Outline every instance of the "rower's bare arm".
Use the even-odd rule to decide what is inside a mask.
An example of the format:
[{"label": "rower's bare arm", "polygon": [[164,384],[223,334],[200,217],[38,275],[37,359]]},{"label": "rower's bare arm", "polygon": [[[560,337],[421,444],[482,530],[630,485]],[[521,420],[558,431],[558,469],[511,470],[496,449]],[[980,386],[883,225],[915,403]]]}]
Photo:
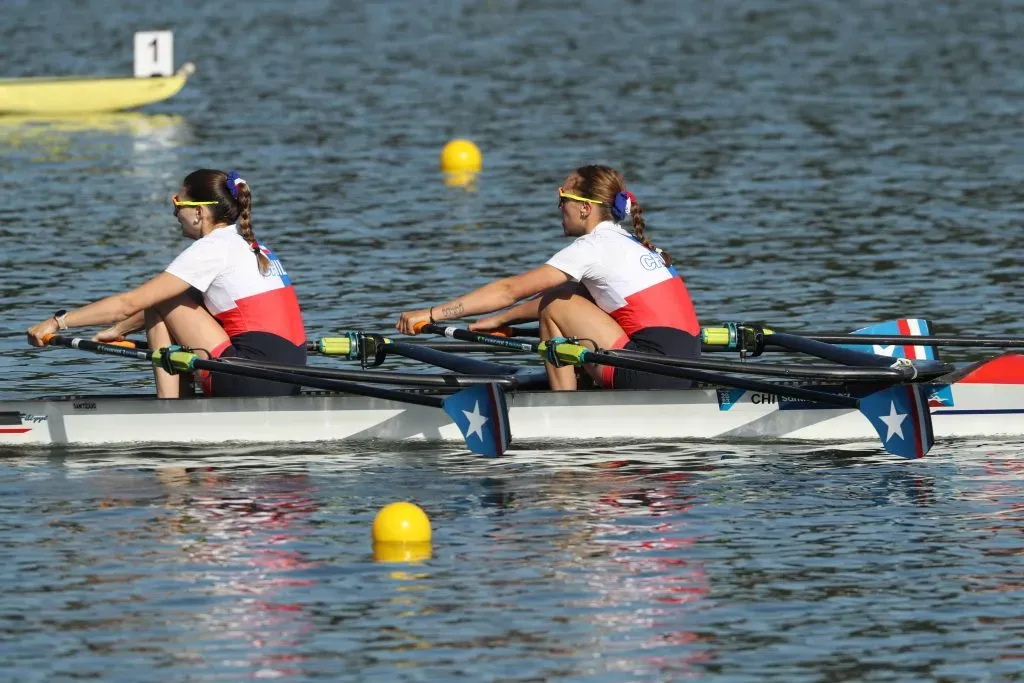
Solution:
[{"label": "rower's bare arm", "polygon": [[71,312],[67,317],[68,326],[91,326],[123,322],[142,312],[162,302],[184,293],[190,288],[187,282],[167,272],[163,272],[133,290],[108,297]]},{"label": "rower's bare arm", "polygon": [[[68,328],[115,324],[124,322],[153,306],[183,293],[189,289],[188,283],[169,273],[162,272],[134,290],[110,296],[67,313],[64,319]],[[55,319],[50,317],[29,328],[27,332],[29,344],[36,346],[44,346],[43,338],[45,335],[57,333],[59,329]]]},{"label": "rower's bare arm", "polygon": [[540,309],[545,297],[554,296],[563,296],[568,297],[575,294],[586,297],[592,301],[589,291],[580,283],[567,280],[559,285],[548,289],[517,305],[489,316],[484,317],[469,325],[469,329],[473,331],[483,331],[492,330],[505,326],[537,321],[540,316]]},{"label": "rower's bare arm", "polygon": [[441,312],[439,318],[456,317],[489,313],[510,307],[523,299],[536,295],[565,282],[569,279],[566,273],[546,264],[525,273],[492,282],[468,294],[435,307]]},{"label": "rower's bare arm", "polygon": [[115,324],[98,333],[92,337],[92,341],[105,342],[118,341],[130,334],[145,328],[145,311],[139,311],[139,312],[125,320]]},{"label": "rower's bare arm", "polygon": [[415,334],[418,323],[457,318],[488,313],[506,308],[525,298],[529,297],[566,282],[570,278],[563,272],[546,264],[525,273],[494,281],[485,285],[470,293],[427,309],[403,312],[395,328],[406,334]]},{"label": "rower's bare arm", "polygon": [[542,294],[503,311],[484,317],[469,325],[469,330],[482,332],[496,329],[503,326],[537,321],[539,317],[539,311]]}]

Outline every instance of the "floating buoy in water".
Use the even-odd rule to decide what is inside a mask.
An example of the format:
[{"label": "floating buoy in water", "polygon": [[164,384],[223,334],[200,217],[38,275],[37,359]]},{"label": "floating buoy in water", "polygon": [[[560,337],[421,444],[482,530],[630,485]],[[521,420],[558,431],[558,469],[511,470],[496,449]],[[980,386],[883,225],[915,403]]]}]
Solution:
[{"label": "floating buoy in water", "polygon": [[442,150],[440,158],[440,165],[443,172],[451,174],[474,174],[480,171],[482,167],[482,155],[476,144],[466,139],[453,139],[446,144]]},{"label": "floating buoy in water", "polygon": [[430,521],[425,512],[417,505],[407,502],[395,502],[384,507],[376,515],[372,529],[374,560],[378,562],[399,563],[413,563],[429,559],[432,553]]},{"label": "floating buoy in water", "polygon": [[417,505],[407,502],[395,502],[384,507],[377,514],[373,522],[372,533],[374,543],[429,543],[431,539],[431,531],[430,522],[424,511]]}]

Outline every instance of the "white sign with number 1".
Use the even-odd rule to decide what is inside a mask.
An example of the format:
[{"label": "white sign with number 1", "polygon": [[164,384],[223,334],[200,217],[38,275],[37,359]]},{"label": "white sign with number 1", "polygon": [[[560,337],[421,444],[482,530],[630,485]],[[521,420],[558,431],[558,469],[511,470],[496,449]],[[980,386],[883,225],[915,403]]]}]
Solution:
[{"label": "white sign with number 1", "polygon": [[138,78],[147,78],[153,76],[171,76],[173,72],[173,33],[169,31],[149,31],[147,32],[135,32],[134,37],[134,76]]}]

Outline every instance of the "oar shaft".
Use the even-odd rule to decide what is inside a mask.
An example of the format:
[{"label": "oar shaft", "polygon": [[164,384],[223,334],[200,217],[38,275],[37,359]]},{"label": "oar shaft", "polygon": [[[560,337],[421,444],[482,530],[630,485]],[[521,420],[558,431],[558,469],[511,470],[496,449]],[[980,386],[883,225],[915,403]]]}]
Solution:
[{"label": "oar shaft", "polygon": [[495,383],[507,388],[514,388],[520,385],[514,376],[502,374],[494,375],[428,374],[365,369],[361,370],[350,370],[310,366],[297,366],[238,358],[225,358],[221,361],[236,365],[243,365],[293,373],[301,375],[362,382],[424,387],[456,388],[482,384]]},{"label": "oar shaft", "polygon": [[514,373],[519,369],[515,366],[488,361],[476,358],[468,358],[452,353],[420,345],[415,345],[402,342],[392,341],[385,344],[385,353],[393,353],[414,360],[462,374],[489,375],[506,375]]},{"label": "oar shaft", "polygon": [[480,343],[492,346],[530,353],[536,353],[539,347],[539,343],[516,341],[507,337],[480,333],[461,328],[443,326],[435,323],[428,323],[420,327],[418,331],[427,333],[440,335],[466,342]]},{"label": "oar shaft", "polygon": [[[179,372],[190,372],[196,369],[298,385],[330,391],[348,392],[386,400],[393,400],[442,409],[444,401],[440,397],[416,394],[366,385],[360,383],[320,377],[313,377],[290,372],[232,364],[224,361],[203,359],[188,351],[169,351],[169,364]],[[148,361],[156,365],[162,365],[162,351],[134,349],[78,338],[72,338],[55,335],[47,338],[48,345],[61,346],[108,355],[114,355]]]},{"label": "oar shaft", "polygon": [[889,367],[895,362],[893,358],[884,356],[841,348],[830,344],[791,334],[771,332],[765,332],[765,342],[774,343],[789,350],[810,355],[846,365],[857,367]]},{"label": "oar shaft", "polygon": [[76,337],[67,337],[60,335],[52,335],[46,338],[46,344],[53,346],[60,346],[110,355],[116,355],[141,360],[150,361],[152,357],[152,352],[145,348],[137,348],[113,344],[109,344]]},{"label": "oar shaft", "polygon": [[733,387],[763,393],[767,393],[802,400],[825,403],[853,409],[859,408],[859,400],[853,397],[750,379],[731,374],[727,376],[699,369],[675,367],[655,362],[622,358],[599,352],[586,352],[582,358],[582,362],[594,362],[604,365],[683,379]]},{"label": "oar shaft", "polygon": [[[593,362],[614,367],[652,373],[676,378],[728,386],[804,400],[819,402],[854,409],[860,405],[857,398],[738,377],[733,375],[727,376],[693,368],[675,367],[656,362],[623,358],[604,353],[594,352],[575,344],[558,344],[568,349],[566,354],[559,353],[559,357],[569,362],[577,361],[583,363]],[[426,324],[419,331],[448,336],[456,339],[491,344],[498,346],[513,343],[520,344],[530,350],[543,354],[547,342],[534,343],[516,342],[505,338],[482,334],[459,328],[445,327],[435,324]]]},{"label": "oar shaft", "polygon": [[754,375],[772,376],[796,379],[810,379],[842,381],[896,383],[911,380],[938,377],[955,369],[953,365],[941,364],[936,370],[925,373],[917,371],[913,366],[903,365],[896,367],[877,368],[816,364],[788,364],[693,358],[679,358],[632,350],[618,349],[604,352],[617,357],[630,358],[681,367]]},{"label": "oar shaft", "polygon": [[1020,348],[1024,348],[1024,338],[1002,337],[958,337],[924,336],[870,335],[851,335],[807,335],[807,338],[831,344],[862,345],[934,346],[953,347]]},{"label": "oar shaft", "polygon": [[348,392],[388,400],[393,400],[436,408],[443,408],[443,400],[438,397],[410,393],[397,390],[387,389],[350,381],[311,376],[294,373],[234,364],[225,361],[204,359],[196,357],[191,360],[191,368],[279,382],[294,384],[329,391]]}]

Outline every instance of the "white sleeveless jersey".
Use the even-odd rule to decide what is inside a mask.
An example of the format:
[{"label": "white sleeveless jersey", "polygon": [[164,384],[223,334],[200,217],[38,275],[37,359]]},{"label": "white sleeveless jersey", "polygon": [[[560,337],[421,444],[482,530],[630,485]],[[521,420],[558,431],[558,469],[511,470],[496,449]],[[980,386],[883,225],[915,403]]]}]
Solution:
[{"label": "white sleeveless jersey", "polygon": [[678,329],[696,336],[701,331],[685,284],[674,268],[668,267],[660,255],[646,247],[631,234],[614,222],[606,221],[599,224],[591,233],[579,237],[548,260],[547,264],[555,267],[586,287],[597,306],[610,315],[628,335],[648,327],[666,327]]},{"label": "white sleeveless jersey", "polygon": [[270,261],[270,271],[266,276],[261,273],[254,253],[235,225],[216,229],[187,248],[166,267],[165,271],[178,277],[202,293],[205,307],[216,318],[231,339],[246,332],[268,332],[288,340],[297,345],[304,344],[306,337],[298,301],[286,271],[278,258],[261,243],[260,248]]}]

